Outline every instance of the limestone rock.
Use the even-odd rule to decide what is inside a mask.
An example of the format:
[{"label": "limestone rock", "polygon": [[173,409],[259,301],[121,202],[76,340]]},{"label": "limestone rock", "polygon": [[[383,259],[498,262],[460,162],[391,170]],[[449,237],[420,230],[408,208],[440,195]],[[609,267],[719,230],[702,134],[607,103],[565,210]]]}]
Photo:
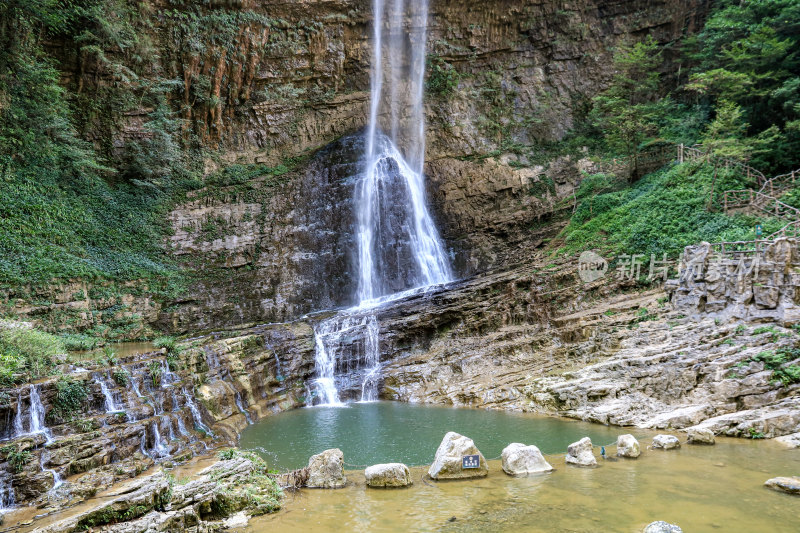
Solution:
[{"label": "limestone rock", "polygon": [[578,466],[596,466],[597,462],[593,452],[593,446],[589,437],[585,437],[579,441],[569,445],[566,457],[566,463]]},{"label": "limestone rock", "polygon": [[680,448],[680,442],[678,438],[672,435],[660,434],[662,435],[657,435],[653,438],[652,445],[652,449],[668,450]]},{"label": "limestone rock", "polygon": [[371,487],[404,487],[412,484],[411,474],[407,466],[401,463],[388,463],[386,464],[379,464],[370,466],[365,469],[366,484]]},{"label": "limestone rock", "polygon": [[618,436],[617,445],[617,456],[629,458],[638,458],[641,453],[639,442],[630,434],[627,434]]},{"label": "limestone rock", "polygon": [[515,476],[554,471],[553,467],[546,461],[538,447],[531,445],[526,445],[519,443],[511,443],[502,452],[502,468],[507,474]]},{"label": "limestone rock", "polygon": [[791,494],[800,495],[800,477],[777,477],[767,480],[764,484],[767,488]]},{"label": "limestone rock", "polygon": [[643,533],[682,533],[683,531],[679,526],[662,521],[657,521],[651,523],[643,529]]},{"label": "limestone rock", "polygon": [[787,435],[780,437],[774,438],[775,442],[779,443],[789,448],[800,448],[800,433],[795,433],[793,434]]},{"label": "limestone rock", "polygon": [[[488,472],[488,466],[484,457],[471,439],[454,432],[448,432],[443,439],[437,450],[433,463],[428,472],[431,478],[436,480],[443,479],[461,479],[486,476]],[[462,459],[463,455],[479,455],[479,469],[462,469]]]},{"label": "limestone rock", "polygon": [[308,480],[306,486],[312,488],[343,488],[347,482],[343,472],[343,454],[341,450],[337,448],[326,450],[310,458],[308,466],[309,474]]},{"label": "limestone rock", "polygon": [[698,444],[711,445],[715,444],[715,437],[713,432],[706,428],[701,428],[695,427],[687,430],[688,437],[687,442],[690,444]]}]

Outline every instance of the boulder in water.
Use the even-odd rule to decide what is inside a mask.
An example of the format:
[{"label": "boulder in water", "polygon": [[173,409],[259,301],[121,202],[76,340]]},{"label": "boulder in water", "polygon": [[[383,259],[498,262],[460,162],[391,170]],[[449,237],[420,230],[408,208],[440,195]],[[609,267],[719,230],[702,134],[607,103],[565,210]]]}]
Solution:
[{"label": "boulder in water", "polygon": [[678,438],[672,435],[659,434],[661,435],[657,435],[653,438],[652,445],[652,449],[668,450],[680,448],[680,442]]},{"label": "boulder in water", "polygon": [[687,442],[690,444],[696,444],[711,445],[715,444],[715,438],[714,434],[711,430],[706,428],[694,427],[687,430],[688,437]]},{"label": "boulder in water", "polygon": [[370,466],[365,469],[366,484],[370,487],[402,487],[411,485],[412,481],[410,472],[407,466],[401,463],[390,463],[386,464],[379,464]]},{"label": "boulder in water", "polygon": [[596,466],[597,462],[593,452],[593,446],[589,437],[585,437],[577,442],[573,443],[568,446],[567,454],[565,459],[567,464],[571,464],[577,466]]},{"label": "boulder in water", "polygon": [[764,484],[767,488],[791,494],[800,495],[800,477],[777,477],[768,480]]},{"label": "boulder in water", "polygon": [[[471,439],[454,432],[448,432],[437,450],[433,463],[429,469],[429,475],[433,480],[448,479],[461,479],[486,476],[488,472],[488,466],[484,457]],[[463,468],[463,458],[468,455],[477,455],[479,459],[478,468]]]},{"label": "boulder in water", "polygon": [[526,445],[519,443],[511,443],[502,452],[502,467],[505,473],[514,476],[519,476],[547,472],[554,471],[553,467],[547,462],[538,448],[533,445]]},{"label": "boulder in water", "polygon": [[311,457],[308,464],[309,476],[305,486],[312,488],[343,488],[347,482],[343,472],[343,452],[339,449],[329,449]]},{"label": "boulder in water", "polygon": [[617,445],[617,456],[628,458],[638,458],[641,453],[639,442],[631,434],[627,434],[618,436]]},{"label": "boulder in water", "polygon": [[682,533],[683,531],[679,526],[662,521],[657,521],[651,523],[644,528],[643,533]]}]

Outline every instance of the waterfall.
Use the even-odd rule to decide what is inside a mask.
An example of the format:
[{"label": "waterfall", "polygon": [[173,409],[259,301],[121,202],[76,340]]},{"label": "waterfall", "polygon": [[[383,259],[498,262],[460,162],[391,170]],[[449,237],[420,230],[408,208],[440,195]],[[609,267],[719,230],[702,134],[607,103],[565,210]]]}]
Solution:
[{"label": "waterfall", "polygon": [[248,411],[244,408],[241,397],[240,393],[236,390],[234,397],[237,408],[245,417],[247,424],[249,425],[253,423],[252,419]]},{"label": "waterfall", "polygon": [[[428,9],[427,0],[395,0],[388,6],[381,0],[373,0],[373,53],[371,71],[371,100],[362,175],[354,187],[355,226],[358,266],[357,305],[315,325],[315,361],[314,396],[317,401],[329,405],[341,405],[340,390],[357,376],[362,401],[377,400],[380,373],[379,327],[373,309],[378,305],[398,299],[417,290],[451,281],[452,277],[447,255],[426,203],[423,168],[425,156],[425,129],[423,105],[425,55]],[[389,59],[388,68],[384,68],[384,55]]]},{"label": "waterfall", "polygon": [[25,433],[22,420],[22,396],[21,391],[18,394],[17,406],[14,421],[14,427],[12,436],[16,438],[24,434]]},{"label": "waterfall", "polygon": [[200,428],[206,433],[213,436],[213,433],[208,426],[207,426],[202,422],[202,418],[199,410],[188,392],[185,389],[183,392],[186,399],[187,406],[189,407],[192,415],[195,426]]},{"label": "waterfall", "polygon": [[167,446],[163,443],[158,423],[155,420],[152,424],[152,428],[154,441],[153,454],[155,457],[160,458],[169,455],[169,450]]},{"label": "waterfall", "polygon": [[[11,480],[11,475],[5,471],[0,471],[0,513],[4,512],[14,507],[16,502],[14,489]],[[1,514],[0,518],[2,518]]]},{"label": "waterfall", "polygon": [[106,413],[112,413],[120,411],[115,404],[113,396],[104,379],[98,377],[93,378],[97,384],[99,384],[101,390],[104,397]]},{"label": "waterfall", "polygon": [[45,415],[44,408],[38,393],[38,386],[30,385],[30,421],[29,434],[43,433],[46,437],[46,441],[49,443],[52,439],[52,434],[45,424]]}]

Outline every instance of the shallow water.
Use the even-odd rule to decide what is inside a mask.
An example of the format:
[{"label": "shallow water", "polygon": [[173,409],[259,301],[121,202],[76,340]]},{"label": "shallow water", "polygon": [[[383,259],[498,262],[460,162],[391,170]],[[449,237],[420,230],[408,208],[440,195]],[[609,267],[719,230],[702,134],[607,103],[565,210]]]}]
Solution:
[{"label": "shallow water", "polygon": [[[596,445],[603,445],[614,442],[620,430],[599,425],[520,413],[418,405],[394,402],[348,403],[343,407],[315,407],[290,411],[263,420],[245,429],[240,438],[239,446],[246,449],[262,448],[270,452],[262,454],[273,467],[293,469],[306,466],[310,456],[330,448],[341,448],[347,463],[357,466],[386,462],[403,462],[409,465],[429,464],[446,431],[455,431],[472,438],[486,458],[498,457],[505,446],[512,442],[534,443],[545,453],[561,453],[567,445],[588,435]],[[653,433],[632,429],[627,431],[639,438]]]},{"label": "shallow water", "polygon": [[[488,478],[437,483],[425,477],[426,466],[412,467],[413,486],[405,489],[366,489],[362,469],[348,472],[348,487],[338,490],[306,490],[287,494],[282,512],[254,519],[246,531],[256,533],[271,531],[337,532],[350,531],[503,531],[552,532],[640,531],[650,521],[663,520],[678,524],[687,532],[800,532],[800,520],[796,513],[799,498],[768,490],[761,485],[770,477],[800,474],[800,450],[787,450],[771,442],[722,439],[714,446],[689,446],[668,452],[644,450],[654,433],[510,413],[378,403],[335,409],[306,409],[280,414],[249,428],[242,437],[242,447],[260,445],[276,453],[279,466],[304,466],[310,454],[335,445],[342,448],[347,462],[405,461],[410,464],[429,464],[445,431],[456,430],[472,437],[486,457],[495,457],[508,442],[519,441],[539,446],[545,453],[558,452],[546,458],[557,469],[553,473],[516,479],[503,474],[499,460],[490,461]],[[637,460],[601,461],[600,467],[587,469],[565,466],[563,453],[569,443],[586,434],[597,444],[614,441],[617,435],[629,432],[640,438],[644,454]],[[395,437],[399,442],[385,449],[376,449]],[[610,456],[614,453],[614,446],[606,448]]]}]

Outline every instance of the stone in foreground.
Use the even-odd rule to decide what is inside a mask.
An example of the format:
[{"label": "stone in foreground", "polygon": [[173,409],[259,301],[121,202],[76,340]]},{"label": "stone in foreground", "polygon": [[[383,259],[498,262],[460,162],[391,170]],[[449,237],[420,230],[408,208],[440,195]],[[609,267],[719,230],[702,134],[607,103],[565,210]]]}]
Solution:
[{"label": "stone in foreground", "polygon": [[386,464],[379,464],[370,466],[365,469],[366,484],[370,487],[402,487],[411,485],[412,481],[410,472],[407,466],[401,463],[390,463]]},{"label": "stone in foreground", "polygon": [[[450,479],[462,479],[487,476],[488,472],[488,466],[484,457],[474,444],[473,440],[454,432],[448,432],[438,448],[432,465],[429,469],[429,475],[433,480]],[[466,455],[479,455],[479,468],[469,469],[462,468],[462,457]]]},{"label": "stone in foreground", "polygon": [[687,442],[690,444],[696,444],[711,445],[715,444],[715,438],[714,434],[710,429],[704,428],[690,428],[687,432],[688,437]]},{"label": "stone in foreground", "polygon": [[631,434],[627,434],[618,436],[617,445],[617,457],[634,458],[638,458],[641,453],[639,442]]},{"label": "stone in foreground", "polygon": [[679,526],[662,521],[657,521],[651,523],[644,528],[643,533],[683,533],[683,530]]},{"label": "stone in foreground", "polygon": [[553,467],[547,462],[540,451],[537,446],[531,445],[527,446],[520,443],[511,443],[502,452],[502,468],[506,474],[514,476],[522,476],[526,475],[554,471]]},{"label": "stone in foreground", "polygon": [[778,477],[767,480],[763,485],[774,490],[796,495],[800,495],[800,477]]},{"label": "stone in foreground", "polygon": [[800,432],[791,434],[775,438],[774,441],[787,447],[792,448],[800,448]]},{"label": "stone in foreground", "polygon": [[589,437],[585,437],[577,442],[573,443],[568,446],[567,454],[565,459],[566,463],[578,466],[596,466],[597,462],[593,452],[593,446]]},{"label": "stone in foreground", "polygon": [[339,449],[329,449],[311,457],[308,464],[309,476],[305,486],[312,488],[343,488],[346,484],[346,479],[343,472],[343,452]]},{"label": "stone in foreground", "polygon": [[680,448],[680,442],[678,438],[672,435],[659,434],[654,437],[652,443],[652,448],[662,450],[668,450]]}]

